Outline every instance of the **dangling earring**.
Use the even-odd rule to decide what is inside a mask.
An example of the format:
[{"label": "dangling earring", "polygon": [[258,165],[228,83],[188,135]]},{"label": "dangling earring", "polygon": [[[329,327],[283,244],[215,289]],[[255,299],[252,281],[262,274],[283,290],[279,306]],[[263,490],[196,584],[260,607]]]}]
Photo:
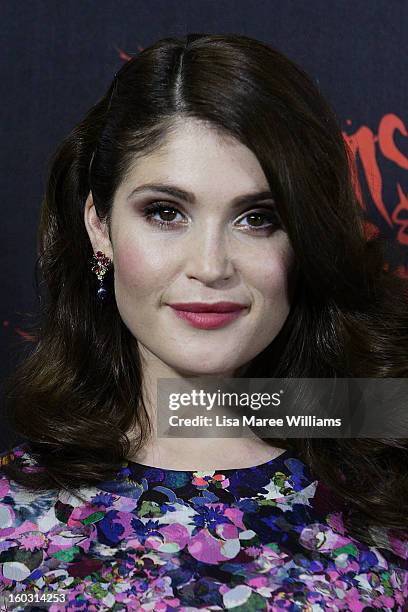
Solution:
[{"label": "dangling earring", "polygon": [[97,251],[93,256],[91,262],[92,266],[92,270],[96,275],[100,283],[100,287],[98,288],[97,295],[98,300],[103,301],[105,300],[108,294],[107,289],[103,285],[104,276],[112,265],[112,260],[108,257],[101,251]]}]

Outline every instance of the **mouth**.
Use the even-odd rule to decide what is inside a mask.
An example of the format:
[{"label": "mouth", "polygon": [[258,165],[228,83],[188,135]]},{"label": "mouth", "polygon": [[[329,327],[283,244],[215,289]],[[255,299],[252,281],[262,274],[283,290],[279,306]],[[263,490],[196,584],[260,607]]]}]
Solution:
[{"label": "mouth", "polygon": [[[237,308],[235,303],[235,309],[226,310],[226,308],[231,308],[231,306],[220,305],[219,302],[217,311],[212,310],[210,311],[205,309],[209,306],[214,307],[217,305],[199,305],[204,310],[196,310],[197,305],[194,306],[194,310],[188,310],[180,308],[178,305],[169,304],[170,307],[177,317],[192,326],[201,329],[215,329],[229,324],[238,318],[247,310],[247,306],[241,305]],[[182,306],[192,308],[192,305],[184,305]]]}]

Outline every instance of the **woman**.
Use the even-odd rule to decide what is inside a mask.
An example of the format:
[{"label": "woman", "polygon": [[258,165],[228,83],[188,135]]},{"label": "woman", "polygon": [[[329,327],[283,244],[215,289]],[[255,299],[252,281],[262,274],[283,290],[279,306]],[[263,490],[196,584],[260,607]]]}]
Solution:
[{"label": "woman", "polygon": [[[66,599],[54,609],[177,610],[211,609],[258,610],[361,610],[372,607],[401,610],[408,599],[408,447],[405,439],[286,439],[234,438],[159,439],[154,418],[157,379],[200,377],[314,378],[355,377],[407,377],[407,282],[387,272],[381,242],[365,239],[363,213],[353,191],[350,159],[334,115],[309,77],[291,61],[261,42],[239,35],[191,35],[185,40],[164,38],[121,67],[108,91],[62,143],[52,161],[39,231],[40,267],[48,292],[35,348],[16,373],[7,394],[14,429],[27,440],[3,457],[1,582],[6,593],[59,593]],[[186,314],[179,302],[215,309],[214,303],[233,302],[239,315]]]}]

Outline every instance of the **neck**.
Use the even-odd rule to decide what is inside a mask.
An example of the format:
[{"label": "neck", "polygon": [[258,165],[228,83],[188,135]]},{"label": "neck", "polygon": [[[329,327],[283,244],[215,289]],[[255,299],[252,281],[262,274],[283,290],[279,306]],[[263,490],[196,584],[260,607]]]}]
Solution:
[{"label": "neck", "polygon": [[[210,471],[224,469],[237,469],[258,465],[276,457],[284,452],[284,448],[273,446],[269,442],[257,437],[248,427],[242,428],[236,433],[241,437],[187,437],[183,436],[159,437],[158,433],[157,412],[157,384],[159,378],[180,379],[184,392],[186,387],[192,390],[194,386],[194,382],[190,380],[195,374],[177,372],[162,362],[155,356],[140,347],[143,369],[143,399],[152,424],[152,435],[138,452],[130,455],[128,459],[142,464],[165,469],[203,471]],[[237,370],[204,376],[196,374],[200,379],[233,378],[241,375],[244,368]],[[231,416],[238,416],[231,408]],[[195,416],[184,412],[183,416]],[[184,432],[192,431],[190,427]],[[205,433],[201,428],[200,433]]]}]

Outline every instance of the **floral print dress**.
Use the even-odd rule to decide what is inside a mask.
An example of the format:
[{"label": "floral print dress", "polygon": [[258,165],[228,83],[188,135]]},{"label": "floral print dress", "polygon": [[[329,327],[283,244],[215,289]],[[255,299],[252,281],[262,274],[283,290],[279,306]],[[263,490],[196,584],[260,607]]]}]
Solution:
[{"label": "floral print dress", "polygon": [[[196,610],[271,611],[278,610],[320,612],[325,611],[408,610],[408,538],[389,530],[381,547],[368,546],[348,536],[344,528],[341,512],[324,486],[311,478],[307,466],[290,451],[255,467],[198,472],[155,468],[129,461],[125,463],[113,480],[79,490],[85,501],[63,491],[31,492],[0,474],[0,597],[14,598],[10,610],[87,610],[187,612]],[[19,458],[27,471],[38,469],[24,444],[2,459],[4,463]],[[42,608],[40,595],[57,594],[53,600]]]}]

